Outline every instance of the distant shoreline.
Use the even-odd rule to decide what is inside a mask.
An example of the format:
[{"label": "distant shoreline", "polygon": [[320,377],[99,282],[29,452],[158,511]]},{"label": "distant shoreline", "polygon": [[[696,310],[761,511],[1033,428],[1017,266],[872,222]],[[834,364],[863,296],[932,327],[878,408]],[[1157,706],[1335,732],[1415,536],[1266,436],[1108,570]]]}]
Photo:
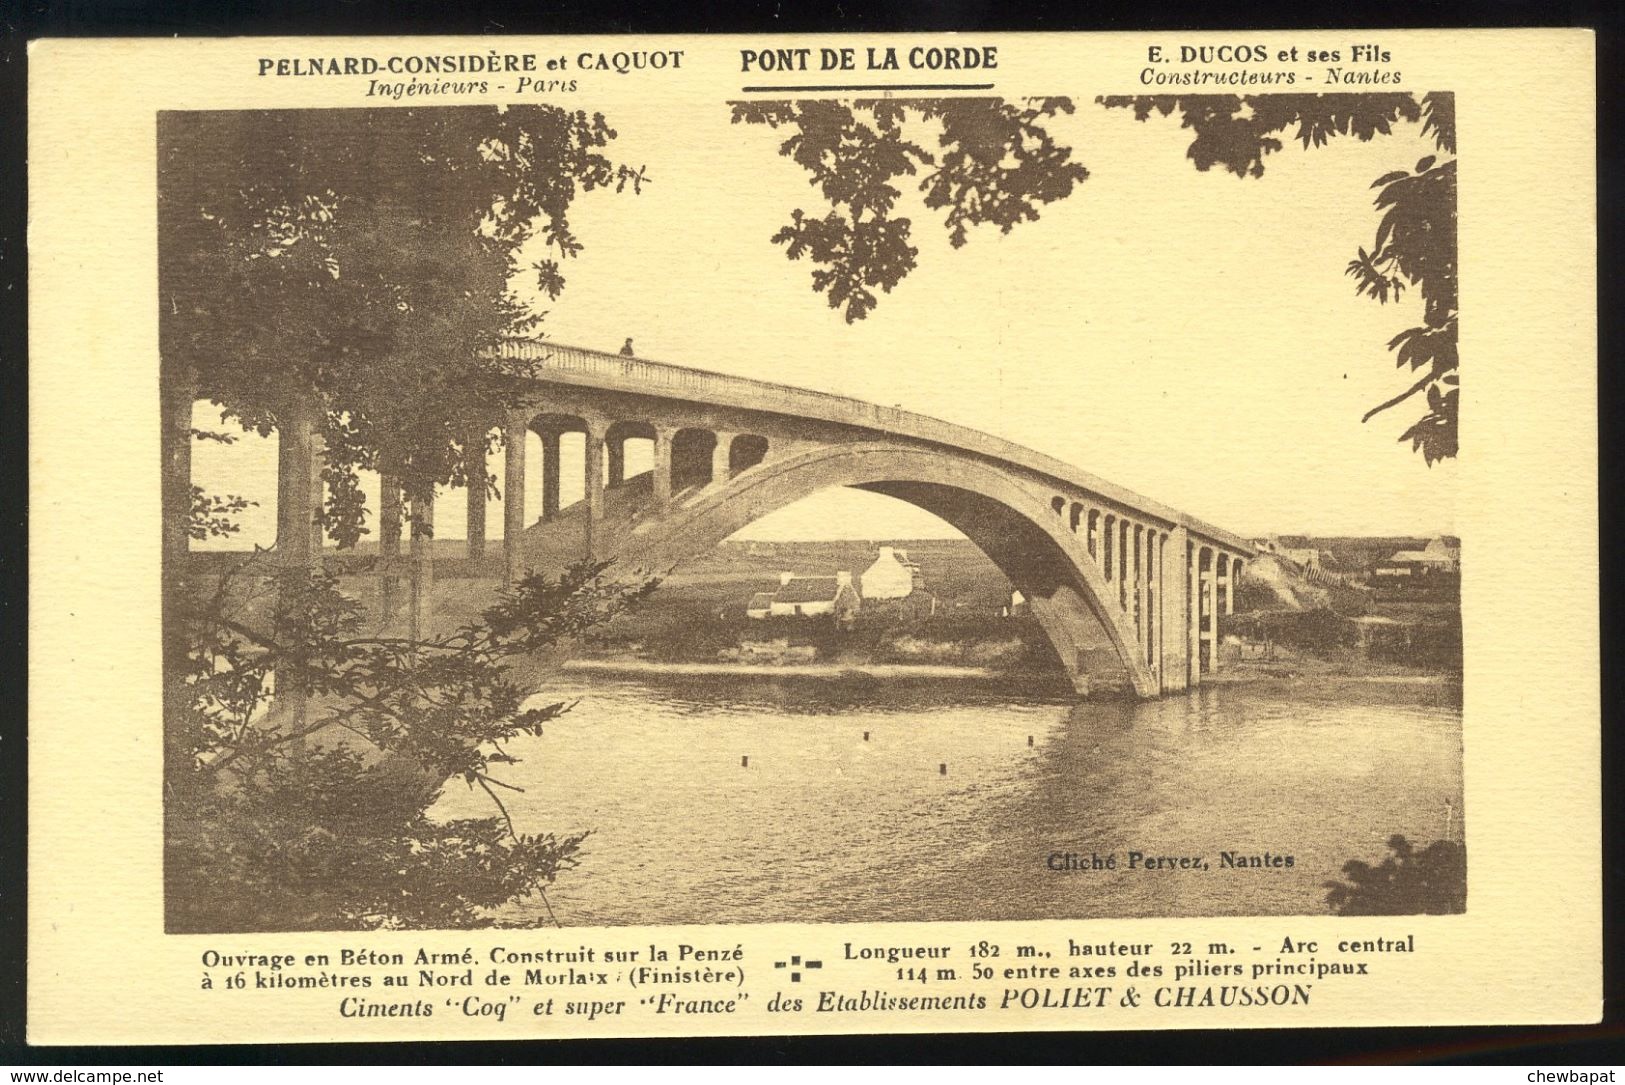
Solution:
[{"label": "distant shoreline", "polygon": [[740,675],[762,677],[786,676],[836,678],[855,676],[870,678],[944,678],[990,680],[1009,677],[1007,672],[981,667],[940,664],[872,664],[816,663],[759,664],[726,662],[663,662],[627,659],[574,659],[561,664],[563,670],[605,673],[630,673],[684,675]]},{"label": "distant shoreline", "polygon": [[[681,677],[732,676],[775,678],[914,680],[950,679],[1001,682],[1035,677],[997,668],[948,664],[875,663],[667,662],[630,658],[567,659],[558,664],[561,670],[579,673],[676,676]],[[1307,682],[1343,686],[1380,685],[1411,686],[1448,686],[1461,684],[1461,675],[1429,671],[1363,673],[1320,660],[1310,660],[1296,667],[1239,663],[1202,676],[1202,685],[1297,685]]]}]

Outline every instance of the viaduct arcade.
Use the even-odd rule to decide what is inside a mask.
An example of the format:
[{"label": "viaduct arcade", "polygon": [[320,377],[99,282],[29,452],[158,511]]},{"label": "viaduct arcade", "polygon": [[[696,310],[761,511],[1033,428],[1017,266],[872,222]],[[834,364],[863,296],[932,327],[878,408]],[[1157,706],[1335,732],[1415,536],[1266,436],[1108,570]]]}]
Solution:
[{"label": "viaduct arcade", "polygon": [[[715,546],[747,523],[824,488],[846,485],[902,499],[941,517],[983,549],[1027,600],[1076,689],[1089,688],[1081,655],[1098,621],[1141,698],[1186,689],[1219,667],[1221,616],[1231,612],[1235,582],[1252,549],[1247,540],[1045,455],[980,432],[907,411],[802,389],[541,341],[514,340],[501,352],[536,365],[535,393],[522,409],[490,423],[502,432],[505,461],[502,545],[486,545],[486,488],[468,487],[467,562],[475,574],[514,582],[528,568],[556,568],[574,557],[615,558],[622,568],[660,573]],[[280,440],[279,537],[295,540],[284,560],[311,561],[322,543],[311,512],[320,498],[319,449],[307,430]],[[412,537],[403,556],[400,488],[384,476],[379,537],[385,578],[407,573],[417,584],[413,599],[426,599],[434,574],[434,553],[426,538]],[[583,435],[585,498],[561,508],[561,437]],[[628,476],[626,451],[632,442],[647,442],[652,469]],[[469,434],[470,474],[484,476],[487,432]],[[414,536],[432,536],[433,502],[407,516]],[[525,508],[526,474],[541,472],[541,508]],[[540,436],[540,463],[527,462],[527,433]]]}]

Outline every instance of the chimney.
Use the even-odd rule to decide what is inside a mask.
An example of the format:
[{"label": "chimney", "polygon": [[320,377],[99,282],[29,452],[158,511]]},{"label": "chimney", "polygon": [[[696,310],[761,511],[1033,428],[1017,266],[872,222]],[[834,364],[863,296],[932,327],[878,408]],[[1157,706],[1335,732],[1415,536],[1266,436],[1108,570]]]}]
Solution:
[{"label": "chimney", "polygon": [[781,587],[787,585],[794,577],[793,573],[786,571],[781,571],[779,575],[779,583]]}]

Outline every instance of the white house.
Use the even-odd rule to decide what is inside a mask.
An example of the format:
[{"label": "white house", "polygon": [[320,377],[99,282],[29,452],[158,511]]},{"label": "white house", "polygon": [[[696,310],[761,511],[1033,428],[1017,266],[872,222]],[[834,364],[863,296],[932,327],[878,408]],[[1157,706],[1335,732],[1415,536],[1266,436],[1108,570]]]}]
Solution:
[{"label": "white house", "polygon": [[860,577],[861,594],[865,600],[899,599],[907,597],[922,586],[923,577],[918,564],[909,559],[907,551],[883,545],[878,551],[878,558]]},{"label": "white house", "polygon": [[814,576],[806,577],[793,576],[782,583],[780,589],[772,598],[769,609],[772,616],[814,616],[833,615],[842,620],[851,618],[859,608],[861,600],[849,571],[842,571],[831,577]]},{"label": "white house", "polygon": [[1443,573],[1460,573],[1460,548],[1451,545],[1441,537],[1436,537],[1427,543],[1423,550],[1403,550],[1395,552],[1390,558],[1377,564],[1373,571],[1376,577],[1388,579],[1409,579],[1426,577]]}]

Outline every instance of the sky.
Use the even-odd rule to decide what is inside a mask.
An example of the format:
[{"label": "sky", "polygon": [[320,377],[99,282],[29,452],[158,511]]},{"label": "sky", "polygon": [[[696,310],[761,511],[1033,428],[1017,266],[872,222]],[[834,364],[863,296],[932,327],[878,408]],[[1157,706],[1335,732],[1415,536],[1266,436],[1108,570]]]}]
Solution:
[{"label": "sky", "polygon": [[[1376,229],[1370,182],[1435,151],[1414,124],[1364,145],[1347,138],[1307,151],[1290,141],[1256,180],[1196,171],[1184,154],[1190,138],[1172,118],[1140,122],[1078,93],[1076,115],[1054,119],[1049,129],[1092,174],[1071,195],[1005,236],[986,226],[953,251],[940,218],[906,190],[900,213],[912,219],[918,266],[866,319],[851,325],[810,287],[811,264],[790,261],[769,239],[797,207],[821,214],[825,208],[797,165],[777,155],[780,133],[730,123],[726,105],[675,103],[674,114],[613,116],[615,153],[651,178],[641,194],[585,193],[570,214],[586,251],[565,263],[566,290],[548,309],[542,333],[562,343],[613,351],[630,335],[641,357],[818,389],[918,411],[1014,440],[1240,534],[1435,534],[1453,531],[1455,463],[1426,464],[1397,438],[1421,410],[1407,404],[1361,425],[1361,415],[1408,383],[1385,349],[1390,337],[1420,320],[1414,294],[1386,307],[1357,295],[1343,268]],[[879,495],[833,489],[763,518],[739,533],[746,538],[953,537],[953,530],[930,515]],[[232,447],[203,444],[195,448],[194,479],[204,487],[258,499],[233,546],[274,538],[274,441],[248,436]],[[464,534],[463,502],[457,493],[436,511],[442,538]],[[579,492],[579,453],[566,451],[564,500]],[[488,508],[488,536],[501,537],[501,502]],[[199,425],[218,414],[200,404]],[[628,470],[647,466],[635,449]]]}]

